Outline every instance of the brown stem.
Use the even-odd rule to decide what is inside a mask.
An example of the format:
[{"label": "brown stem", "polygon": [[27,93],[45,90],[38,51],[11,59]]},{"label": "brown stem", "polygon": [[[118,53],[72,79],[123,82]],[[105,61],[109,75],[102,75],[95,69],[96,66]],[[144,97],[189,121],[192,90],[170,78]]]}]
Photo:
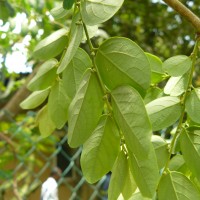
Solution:
[{"label": "brown stem", "polygon": [[191,23],[198,33],[200,33],[200,18],[191,11],[184,5],[178,0],[163,0],[165,3],[171,7],[176,11],[188,21]]}]

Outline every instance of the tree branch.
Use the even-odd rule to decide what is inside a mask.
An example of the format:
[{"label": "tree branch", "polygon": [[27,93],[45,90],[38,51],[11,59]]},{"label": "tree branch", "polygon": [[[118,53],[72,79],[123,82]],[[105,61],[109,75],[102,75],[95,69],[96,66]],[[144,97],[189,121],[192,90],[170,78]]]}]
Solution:
[{"label": "tree branch", "polygon": [[164,2],[176,11],[188,21],[191,23],[196,30],[199,35],[200,32],[200,18],[191,11],[184,5],[178,0],[163,0]]}]

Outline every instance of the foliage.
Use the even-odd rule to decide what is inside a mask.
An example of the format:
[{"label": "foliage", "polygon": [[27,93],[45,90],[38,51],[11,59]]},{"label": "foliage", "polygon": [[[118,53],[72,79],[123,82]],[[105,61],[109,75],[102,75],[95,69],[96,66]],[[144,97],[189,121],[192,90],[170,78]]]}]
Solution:
[{"label": "foliage", "polygon": [[[72,10],[72,20],[69,28],[63,28],[51,34],[39,42],[32,55],[45,61],[27,87],[34,92],[20,104],[25,109],[32,109],[38,106],[42,106],[37,115],[37,120],[41,134],[45,137],[51,134],[56,128],[61,129],[67,122],[69,127],[68,134],[69,145],[74,148],[83,145],[83,150],[81,158],[81,164],[83,172],[87,181],[93,183],[100,180],[102,176],[111,171],[112,173],[108,196],[110,200],[123,199],[154,199],[165,200],[192,199],[196,200],[200,199],[199,176],[200,172],[198,167],[200,150],[199,145],[200,112],[196,112],[200,104],[199,89],[192,83],[197,61],[199,42],[199,38],[196,39],[191,55],[174,55],[163,62],[156,56],[146,52],[137,44],[129,38],[121,37],[111,37],[95,48],[93,44],[93,32],[98,24],[108,21],[122,7],[123,0],[105,0],[101,2],[97,0],[83,0],[79,1],[63,1],[63,8],[57,7],[52,11],[55,18],[66,18],[64,7]],[[87,40],[87,52],[80,48],[85,36]],[[161,137],[165,131],[172,135],[170,140]],[[183,170],[183,163],[187,166],[189,170]],[[151,26],[155,26],[155,17]],[[145,30],[150,24],[145,23]],[[136,6],[129,1],[129,5]],[[144,11],[146,19],[150,19],[146,15]],[[124,28],[123,22],[120,27]],[[173,28],[172,23],[169,29]],[[165,44],[164,48],[169,47]],[[161,23],[159,19],[157,24]]]}]

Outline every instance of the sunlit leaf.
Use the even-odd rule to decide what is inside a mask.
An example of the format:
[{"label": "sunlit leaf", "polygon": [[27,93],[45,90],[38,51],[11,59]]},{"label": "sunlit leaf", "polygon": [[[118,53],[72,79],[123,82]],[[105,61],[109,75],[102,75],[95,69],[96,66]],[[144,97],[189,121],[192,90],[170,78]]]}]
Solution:
[{"label": "sunlit leaf", "polygon": [[51,86],[52,84],[55,80],[57,75],[56,72],[56,66],[58,63],[58,61],[54,59],[51,59],[42,64],[39,68],[36,74],[31,80],[28,85],[28,89],[32,91],[41,90],[43,90]]},{"label": "sunlit leaf", "polygon": [[68,119],[68,110],[70,102],[70,100],[66,93],[62,80],[58,80],[60,81],[56,81],[54,85],[52,86],[50,94],[48,100],[48,111],[51,118],[54,123],[58,129],[62,128],[67,121]]},{"label": "sunlit leaf", "polygon": [[23,102],[21,102],[20,106],[24,109],[33,109],[37,107],[43,103],[47,97],[49,93],[50,89],[45,89],[47,90],[42,90],[33,92],[33,93],[26,98]]},{"label": "sunlit leaf", "polygon": [[158,199],[161,200],[192,200],[192,199],[196,200],[200,199],[200,194],[197,190],[193,184],[187,177],[182,174],[178,172],[171,172],[166,175],[163,175],[158,188]]},{"label": "sunlit leaf", "polygon": [[146,107],[150,120],[152,124],[153,131],[160,130],[163,128],[165,128],[173,124],[177,121],[181,114],[181,108],[180,99],[176,97],[161,97],[147,104]]},{"label": "sunlit leaf", "polygon": [[187,72],[191,67],[192,63],[192,59],[190,57],[183,55],[177,55],[179,56],[174,56],[164,61],[163,66],[163,68],[169,75],[174,76],[181,76]]},{"label": "sunlit leaf", "polygon": [[68,42],[68,38],[67,33],[68,35],[68,30],[64,29],[60,29],[60,30],[54,32],[50,35],[39,42],[36,46],[34,50],[33,55],[34,57],[39,59],[46,60],[54,57],[60,54],[63,50],[67,44]]},{"label": "sunlit leaf", "polygon": [[96,0],[82,0],[81,3],[81,11],[83,19],[84,22],[88,25],[96,25],[104,22],[111,18],[120,8],[122,5],[124,1],[125,0],[100,0],[102,1]]},{"label": "sunlit leaf", "polygon": [[100,74],[104,82],[108,88],[113,89],[121,85],[130,85],[139,91],[143,96],[146,89],[148,89],[150,85],[150,65],[148,60],[145,54],[141,48],[137,44],[130,40],[126,38],[119,37],[115,37],[107,40],[100,46],[97,52],[96,59],[96,64],[98,68]]},{"label": "sunlit leaf", "polygon": [[52,134],[56,127],[51,119],[49,115],[47,106],[44,106],[38,113],[37,115],[36,122],[38,124],[39,128],[39,130],[41,134],[43,137],[47,137]]}]

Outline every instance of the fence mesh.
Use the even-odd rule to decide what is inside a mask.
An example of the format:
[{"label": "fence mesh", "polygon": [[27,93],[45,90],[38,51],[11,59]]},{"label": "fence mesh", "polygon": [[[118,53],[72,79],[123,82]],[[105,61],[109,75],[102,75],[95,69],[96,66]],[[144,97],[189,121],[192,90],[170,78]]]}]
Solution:
[{"label": "fence mesh", "polygon": [[97,183],[92,185],[87,183],[82,174],[80,164],[81,147],[77,149],[71,149],[67,143],[67,126],[62,130],[55,131],[55,133],[47,138],[43,138],[39,135],[38,130],[34,123],[35,114],[32,112],[25,116],[23,115],[11,123],[1,122],[0,127],[0,200],[40,200],[41,187],[42,183],[48,178],[52,169],[56,166],[60,168],[63,173],[58,181],[59,195],[59,200],[87,200],[106,199],[107,190],[102,188],[105,184],[106,176],[104,177]]}]

